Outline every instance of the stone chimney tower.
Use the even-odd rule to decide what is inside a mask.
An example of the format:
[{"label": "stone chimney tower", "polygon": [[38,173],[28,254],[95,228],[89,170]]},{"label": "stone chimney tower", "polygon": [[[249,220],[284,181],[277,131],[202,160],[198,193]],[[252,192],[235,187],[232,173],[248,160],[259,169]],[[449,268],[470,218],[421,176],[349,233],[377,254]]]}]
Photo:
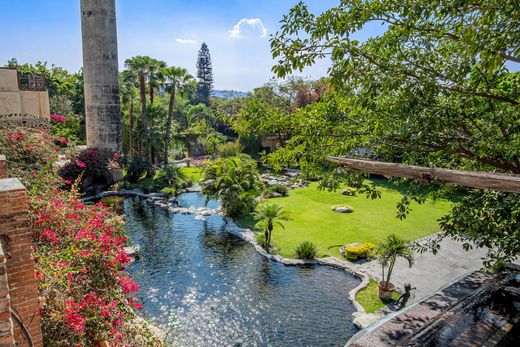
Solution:
[{"label": "stone chimney tower", "polygon": [[117,151],[121,149],[121,122],[118,65],[117,42],[115,0],[81,0],[83,58],[84,88],[86,120],[86,129],[87,147],[92,148],[96,147]]}]

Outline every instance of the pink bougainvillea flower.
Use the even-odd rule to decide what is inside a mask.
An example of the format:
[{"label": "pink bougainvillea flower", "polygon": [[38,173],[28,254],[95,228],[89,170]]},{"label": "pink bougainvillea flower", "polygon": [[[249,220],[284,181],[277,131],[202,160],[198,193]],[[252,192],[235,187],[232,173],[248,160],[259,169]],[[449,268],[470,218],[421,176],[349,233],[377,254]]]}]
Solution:
[{"label": "pink bougainvillea flower", "polygon": [[115,152],[113,155],[114,160],[115,159],[119,159],[120,157],[119,153]]},{"label": "pink bougainvillea flower", "polygon": [[68,185],[71,185],[72,183],[72,181],[71,180],[67,180],[64,182]]},{"label": "pink bougainvillea flower", "polygon": [[85,168],[86,166],[87,165],[83,162],[78,160],[79,161],[76,161],[77,166],[81,168]]},{"label": "pink bougainvillea flower", "polygon": [[63,122],[67,120],[67,118],[61,115],[57,114],[51,114],[50,116],[51,120],[57,123]]}]

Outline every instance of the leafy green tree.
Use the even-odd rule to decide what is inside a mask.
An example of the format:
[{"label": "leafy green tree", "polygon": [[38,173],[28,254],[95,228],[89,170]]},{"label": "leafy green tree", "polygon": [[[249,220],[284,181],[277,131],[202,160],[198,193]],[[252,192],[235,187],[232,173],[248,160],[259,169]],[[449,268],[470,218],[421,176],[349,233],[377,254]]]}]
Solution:
[{"label": "leafy green tree", "polygon": [[265,234],[265,250],[270,251],[271,237],[275,224],[279,226],[283,229],[285,228],[282,221],[288,221],[290,220],[288,212],[284,211],[282,207],[276,204],[267,203],[260,206],[253,214],[254,217],[257,222],[256,226],[263,229]]},{"label": "leafy green tree", "polygon": [[263,189],[263,185],[258,174],[256,163],[247,155],[242,154],[237,156],[229,158],[221,158],[208,163],[205,168],[203,174],[203,178],[200,182],[202,189],[202,193],[206,195],[207,199],[217,199],[221,201],[222,208],[227,216],[236,217],[250,213],[257,204],[257,199],[260,195]]},{"label": "leafy green tree", "polygon": [[210,54],[209,49],[206,43],[202,43],[202,44],[198,54],[197,67],[197,76],[198,80],[197,93],[197,102],[202,103],[208,106],[210,105],[210,99],[211,93],[213,89],[213,76],[211,58]]},{"label": "leafy green tree", "polygon": [[[508,66],[520,63],[520,10],[512,0],[500,2],[488,0],[476,3],[416,1],[376,0],[366,1],[344,0],[334,7],[318,15],[311,13],[303,2],[294,6],[281,22],[281,28],[271,40],[272,52],[277,62],[272,70],[281,78],[325,58],[330,58],[329,79],[331,89],[319,101],[293,111],[290,118],[275,109],[271,112],[261,112],[262,108],[254,107],[248,118],[238,121],[236,128],[239,133],[287,133],[290,137],[283,147],[268,158],[272,166],[299,165],[303,171],[322,176],[324,166],[327,172],[344,177],[341,171],[325,160],[328,155],[361,156],[410,164],[520,174],[520,88],[520,73],[509,73]],[[520,243],[511,241],[520,239],[520,224],[518,212],[517,195],[510,193],[485,192],[475,189],[467,189],[467,197],[442,221],[443,235],[463,238],[466,248],[489,246],[488,261],[510,261],[520,254]],[[408,212],[410,201],[424,202],[424,190],[418,189],[416,184],[406,184],[407,192],[399,205],[398,216],[403,219]],[[372,22],[381,23],[385,32],[361,42],[353,38],[359,30]],[[433,185],[426,193],[436,195],[453,191],[449,187]],[[500,223],[481,217],[492,211],[500,211]],[[365,191],[375,197],[373,188],[367,186]],[[438,242],[427,247],[437,251]],[[493,230],[492,234],[483,235],[487,230]],[[262,120],[254,119],[258,114]]]},{"label": "leafy green tree", "polygon": [[168,118],[166,126],[165,142],[163,158],[163,161],[166,165],[168,162],[168,156],[169,144],[171,141],[171,131],[172,123],[174,116],[174,109],[176,93],[180,91],[182,95],[189,84],[193,80],[193,76],[188,73],[186,69],[178,67],[171,67],[163,69],[162,75],[166,78],[169,85],[169,94],[170,94],[168,110]]}]

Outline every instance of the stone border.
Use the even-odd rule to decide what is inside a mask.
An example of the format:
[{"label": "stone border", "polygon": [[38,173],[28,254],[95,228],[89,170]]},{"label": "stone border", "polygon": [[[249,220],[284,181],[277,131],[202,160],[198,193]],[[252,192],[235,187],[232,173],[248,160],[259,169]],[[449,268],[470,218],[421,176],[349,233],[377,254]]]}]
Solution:
[{"label": "stone border", "polygon": [[357,293],[369,286],[370,276],[366,272],[359,271],[350,266],[348,262],[333,257],[321,258],[317,258],[314,260],[306,260],[286,258],[279,255],[268,254],[261,245],[257,242],[255,234],[251,230],[241,228],[235,223],[233,219],[229,217],[225,217],[226,225],[226,231],[231,234],[238,237],[252,245],[259,254],[271,260],[276,261],[288,266],[315,265],[317,264],[332,267],[344,271],[360,279],[361,283],[347,294],[349,299],[359,313],[366,313],[365,309],[355,299]]}]

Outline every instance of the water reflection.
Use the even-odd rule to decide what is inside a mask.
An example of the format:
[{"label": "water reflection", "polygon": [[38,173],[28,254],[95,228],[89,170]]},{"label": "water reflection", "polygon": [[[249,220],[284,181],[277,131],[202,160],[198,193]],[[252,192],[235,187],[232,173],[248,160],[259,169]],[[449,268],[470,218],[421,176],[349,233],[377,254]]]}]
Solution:
[{"label": "water reflection", "polygon": [[[141,287],[140,295],[145,300],[142,315],[168,331],[174,346],[342,346],[355,331],[351,321],[351,314],[354,310],[347,297],[348,292],[359,283],[357,279],[340,271],[320,266],[312,268],[290,267],[268,260],[261,256],[249,244],[224,232],[225,222],[220,216],[212,216],[204,220],[195,219],[192,215],[175,215],[134,198],[125,200],[126,228],[132,242],[141,245],[141,257],[128,269]],[[194,192],[179,197],[179,203],[197,207],[204,203],[204,198]],[[217,207],[216,202],[210,202],[211,207]]]}]

